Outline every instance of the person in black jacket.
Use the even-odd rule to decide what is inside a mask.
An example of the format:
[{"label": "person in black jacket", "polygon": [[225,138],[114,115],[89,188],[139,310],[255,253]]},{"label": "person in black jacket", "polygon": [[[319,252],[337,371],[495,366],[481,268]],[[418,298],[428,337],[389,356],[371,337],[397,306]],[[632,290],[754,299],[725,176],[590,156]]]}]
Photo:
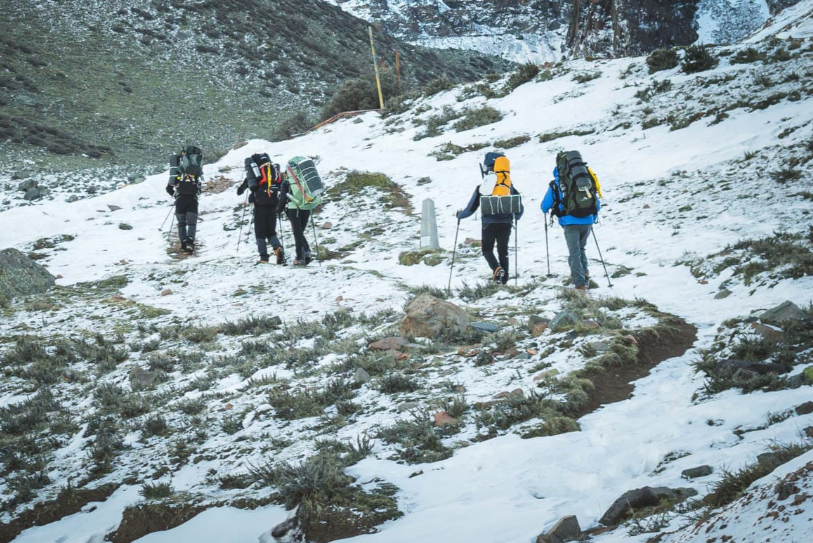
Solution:
[{"label": "person in black jacket", "polygon": [[[481,214],[482,228],[482,240],[481,245],[482,253],[492,271],[492,278],[495,282],[506,284],[508,280],[509,264],[508,249],[513,223],[521,218],[525,208],[521,205],[518,214]],[[510,164],[507,158],[497,153],[488,153],[486,157],[485,168],[489,175],[484,177],[483,183],[475,188],[471,198],[465,208],[456,212],[458,220],[466,218],[472,215],[479,209],[482,196],[512,196],[519,195],[510,180]],[[497,259],[494,255],[495,241],[497,246]]]},{"label": "person in black jacket", "polygon": [[178,234],[181,245],[181,250],[189,254],[193,254],[195,246],[196,227],[198,215],[198,198],[200,194],[203,180],[202,167],[203,155],[197,147],[189,146],[181,150],[180,155],[172,155],[171,160],[170,176],[166,190],[169,195],[175,197],[175,214],[178,225]]},{"label": "person in black jacket", "polygon": [[253,155],[245,160],[246,177],[237,190],[237,195],[242,195],[247,187],[251,192],[249,202],[254,204],[254,229],[256,241],[261,263],[269,263],[268,241],[275,255],[277,264],[284,265],[285,261],[284,251],[277,235],[277,207],[279,203],[279,194],[282,178],[279,164],[273,164],[267,153]]}]

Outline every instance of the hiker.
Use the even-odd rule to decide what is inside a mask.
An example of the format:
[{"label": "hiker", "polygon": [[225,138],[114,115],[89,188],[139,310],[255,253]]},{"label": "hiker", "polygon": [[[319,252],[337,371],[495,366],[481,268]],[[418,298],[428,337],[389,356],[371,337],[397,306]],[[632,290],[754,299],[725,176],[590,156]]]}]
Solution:
[{"label": "hiker", "polygon": [[288,161],[281,188],[277,213],[285,212],[290,222],[295,242],[296,255],[292,266],[305,266],[312,261],[312,255],[309,243],[305,237],[305,231],[313,209],[321,204],[321,192],[325,190],[312,159],[297,156]]},{"label": "hiker", "polygon": [[551,223],[555,215],[563,229],[569,253],[568,260],[571,272],[571,278],[575,289],[583,291],[588,289],[590,276],[585,248],[593,226],[597,222],[602,194],[598,178],[583,160],[578,151],[559,152],[556,161],[557,166],[553,170],[554,180],[550,182],[549,186],[541,205],[542,212],[546,214],[551,210]]},{"label": "hiker", "polygon": [[[503,198],[510,196],[519,196],[519,192],[513,187],[510,176],[510,162],[502,153],[490,152],[486,156],[481,169],[482,183],[476,187],[470,200],[465,208],[456,212],[457,221],[469,217],[482,207],[481,213],[482,227],[482,239],[481,246],[482,252],[492,271],[492,280],[505,285],[508,281],[509,267],[508,247],[513,223],[521,218],[524,210],[519,198],[512,199],[519,209],[499,209],[491,205],[493,197]],[[494,247],[496,241],[498,259],[494,255]],[[486,209],[485,201],[489,204]]]},{"label": "hiker", "polygon": [[170,175],[166,190],[169,195],[175,197],[175,214],[178,225],[178,235],[181,246],[181,250],[188,254],[194,254],[196,229],[198,214],[198,197],[201,192],[201,185],[203,181],[203,153],[198,147],[189,145],[181,149],[180,155],[170,155]]},{"label": "hiker", "polygon": [[277,235],[277,207],[279,203],[279,193],[282,183],[282,176],[279,164],[273,163],[267,153],[254,154],[244,160],[246,175],[244,180],[237,190],[238,196],[242,195],[248,187],[251,193],[248,198],[248,202],[253,204],[254,232],[261,263],[268,263],[269,259],[268,244],[269,240],[276,259],[276,264],[285,265],[284,250]]}]

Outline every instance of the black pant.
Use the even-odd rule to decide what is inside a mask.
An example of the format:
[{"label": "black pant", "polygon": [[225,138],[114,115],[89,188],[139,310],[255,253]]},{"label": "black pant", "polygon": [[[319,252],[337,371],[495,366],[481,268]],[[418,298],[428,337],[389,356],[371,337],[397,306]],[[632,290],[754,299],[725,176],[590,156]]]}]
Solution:
[{"label": "black pant", "polygon": [[193,195],[181,195],[176,199],[175,206],[176,217],[178,224],[178,231],[179,239],[182,244],[189,240],[194,240],[196,233],[196,227],[198,212],[198,204],[197,197]]},{"label": "black pant", "polygon": [[[492,271],[496,270],[497,267],[501,267],[504,271],[503,283],[507,283],[509,268],[509,261],[508,252],[509,242],[512,226],[511,224],[489,224],[482,227],[482,252]],[[496,240],[499,263],[493,253],[495,241]]]},{"label": "black pant", "polygon": [[287,209],[287,215],[289,219],[294,237],[296,249],[296,259],[303,261],[311,255],[310,247],[305,237],[304,233],[311,213],[309,210]]},{"label": "black pant", "polygon": [[268,249],[266,240],[270,240],[273,251],[281,245],[276,233],[277,221],[277,214],[274,206],[255,205],[254,210],[254,228],[256,241],[261,259],[266,260],[269,258]]}]

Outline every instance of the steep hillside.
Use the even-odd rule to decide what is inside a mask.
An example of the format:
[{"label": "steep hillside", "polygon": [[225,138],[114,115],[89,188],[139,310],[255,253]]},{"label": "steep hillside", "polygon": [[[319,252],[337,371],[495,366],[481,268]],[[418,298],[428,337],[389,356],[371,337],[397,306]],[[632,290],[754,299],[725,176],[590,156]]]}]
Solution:
[{"label": "steep hillside", "polygon": [[[163,165],[168,150],[185,141],[198,141],[214,159],[240,139],[271,136],[303,130],[342,81],[372,73],[366,24],[335,7],[316,0],[270,2],[266,0],[233,0],[213,2],[181,2],[174,0],[83,0],[64,4],[21,2],[5,3],[0,24],[0,87],[5,91],[0,99],[0,168],[26,170],[19,165],[24,158],[42,163],[45,171],[65,171],[111,164]],[[395,49],[400,50],[405,86],[417,87],[443,75],[455,81],[470,80],[488,72],[504,70],[507,64],[467,53],[427,50],[405,44],[378,32],[379,55],[392,61]],[[280,130],[280,124],[298,113],[303,114],[297,123]]]},{"label": "steep hillside", "polygon": [[[93,198],[16,207],[0,213],[2,239],[57,275],[55,289],[0,302],[0,541],[123,542],[271,543],[305,537],[307,541],[528,543],[569,514],[599,543],[753,541],[754,529],[783,541],[806,541],[809,529],[813,418],[813,235],[809,218],[813,212],[813,91],[807,83],[813,75],[813,1],[803,0],[743,44],[679,52],[683,63],[651,74],[645,57],[560,63],[533,76],[525,71],[416,98],[397,113],[343,120],[299,138],[273,143],[255,138],[204,168],[213,183],[202,197],[198,255],[180,257],[163,188],[167,172]],[[302,154],[314,157],[329,189],[309,236],[321,260],[303,268],[257,264],[243,198],[234,193],[246,155],[263,150],[280,160]],[[588,249],[593,284],[585,296],[570,289],[567,253],[560,226],[547,224],[539,209],[558,150],[580,149],[600,178],[604,193],[601,218]],[[481,221],[454,217],[480,181],[478,163],[489,149],[504,149],[527,210],[511,236],[511,282],[495,286],[480,253]],[[402,325],[405,304],[422,293],[455,304],[472,325],[427,338]],[[418,252],[420,207],[426,197],[435,200],[441,250]],[[630,511],[605,515],[626,491],[647,487],[677,489]],[[287,536],[271,530],[285,519],[297,524]],[[291,229],[283,224],[283,242],[291,250]],[[785,302],[782,317],[767,311]]]}]

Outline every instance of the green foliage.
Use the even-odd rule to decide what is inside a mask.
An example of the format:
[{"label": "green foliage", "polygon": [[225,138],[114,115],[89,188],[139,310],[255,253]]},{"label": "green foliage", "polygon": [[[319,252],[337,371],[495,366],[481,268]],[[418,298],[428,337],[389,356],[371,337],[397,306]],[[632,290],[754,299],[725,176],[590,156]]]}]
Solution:
[{"label": "green foliage", "polygon": [[511,74],[506,81],[502,90],[502,95],[508,95],[520,86],[535,79],[539,72],[539,67],[535,64],[530,62],[521,65],[518,69]]},{"label": "green foliage", "polygon": [[368,192],[371,189],[378,189],[384,193],[380,200],[387,209],[402,208],[407,211],[411,210],[411,205],[409,197],[399,185],[392,181],[390,177],[385,174],[377,172],[370,172],[353,170],[347,174],[343,181],[333,185],[328,189],[327,193],[330,198],[341,198],[347,195],[356,195]]},{"label": "green foliage", "polygon": [[170,430],[164,417],[160,415],[154,415],[147,418],[144,422],[142,429],[142,437],[145,439],[155,436],[164,436],[168,434]]},{"label": "green foliage", "polygon": [[655,81],[649,86],[642,90],[636,91],[635,97],[644,102],[648,102],[654,95],[665,92],[668,92],[672,87],[671,81],[668,78],[661,81]]},{"label": "green foliage", "polygon": [[414,392],[420,388],[420,384],[414,379],[401,373],[389,373],[381,378],[377,383],[377,387],[380,392],[387,394],[393,394],[405,392]]},{"label": "green foliage", "polygon": [[[351,111],[380,109],[378,90],[374,76],[366,79],[352,79],[344,82],[335,93],[328,104],[322,109],[321,119],[325,120],[339,113]],[[380,76],[382,92],[385,97],[391,97],[399,93],[397,88],[395,74],[390,71],[384,71]]]},{"label": "green foliage", "polygon": [[161,483],[154,483],[144,482],[138,493],[145,499],[150,500],[159,500],[168,498],[172,496],[174,492],[171,483],[167,482]]},{"label": "green foliage", "polygon": [[300,110],[286,117],[280,122],[275,124],[275,129],[273,133],[270,137],[270,141],[282,141],[290,139],[297,135],[301,134],[317,124],[305,111]]},{"label": "green foliage", "polygon": [[441,92],[450,90],[454,87],[454,83],[446,77],[442,77],[440,78],[434,79],[428,83],[423,87],[422,91],[425,96],[433,96]]},{"label": "green foliage", "polygon": [[463,117],[453,125],[453,126],[458,133],[497,122],[503,119],[503,113],[490,106],[483,106],[479,108],[466,108],[463,112]]},{"label": "green foliage", "polygon": [[434,266],[440,263],[437,259],[432,259],[431,255],[440,255],[443,251],[439,249],[421,249],[423,250],[408,251],[400,252],[398,258],[399,264],[406,266],[412,266],[423,262],[430,266]]},{"label": "green foliage", "polygon": [[440,437],[436,432],[428,413],[423,411],[412,412],[412,420],[400,419],[393,425],[379,430],[378,437],[391,444],[397,444],[402,446],[398,451],[398,456],[409,464],[435,462],[451,457],[453,452],[442,444]]},{"label": "green foliage", "polygon": [[258,316],[252,315],[233,323],[228,321],[219,327],[223,334],[231,336],[246,335],[260,335],[280,329],[281,323],[280,317],[264,315]]},{"label": "green foliage", "polygon": [[682,69],[684,73],[691,74],[715,68],[720,61],[711,54],[705,45],[692,45],[686,49],[684,58],[682,64]]},{"label": "green foliage", "polygon": [[754,48],[750,47],[739,51],[731,57],[730,62],[733,64],[743,64],[756,62],[756,61],[765,59],[765,55]]},{"label": "green foliage", "polygon": [[658,71],[666,70],[674,68],[678,65],[679,61],[676,50],[660,48],[655,50],[647,57],[646,62],[649,69],[649,73],[654,73]]},{"label": "green foliage", "polygon": [[350,382],[335,380],[330,382],[321,390],[314,390],[308,389],[300,391],[290,391],[282,388],[273,390],[268,397],[269,403],[275,409],[277,418],[292,420],[322,415],[327,406],[334,405],[338,402],[352,399],[355,395]]},{"label": "green foliage", "polygon": [[526,134],[502,140],[498,140],[493,143],[493,147],[500,149],[505,149],[505,150],[514,148],[524,144],[530,141],[531,137]]},{"label": "green foliage", "polygon": [[573,76],[572,80],[578,83],[583,84],[601,77],[601,71],[597,71],[595,72],[585,72],[577,74]]},{"label": "green foliage", "polygon": [[577,129],[567,130],[559,132],[552,132],[539,135],[539,142],[544,143],[565,137],[572,136],[582,136],[589,135],[595,132],[595,130],[591,128],[581,129]]}]

